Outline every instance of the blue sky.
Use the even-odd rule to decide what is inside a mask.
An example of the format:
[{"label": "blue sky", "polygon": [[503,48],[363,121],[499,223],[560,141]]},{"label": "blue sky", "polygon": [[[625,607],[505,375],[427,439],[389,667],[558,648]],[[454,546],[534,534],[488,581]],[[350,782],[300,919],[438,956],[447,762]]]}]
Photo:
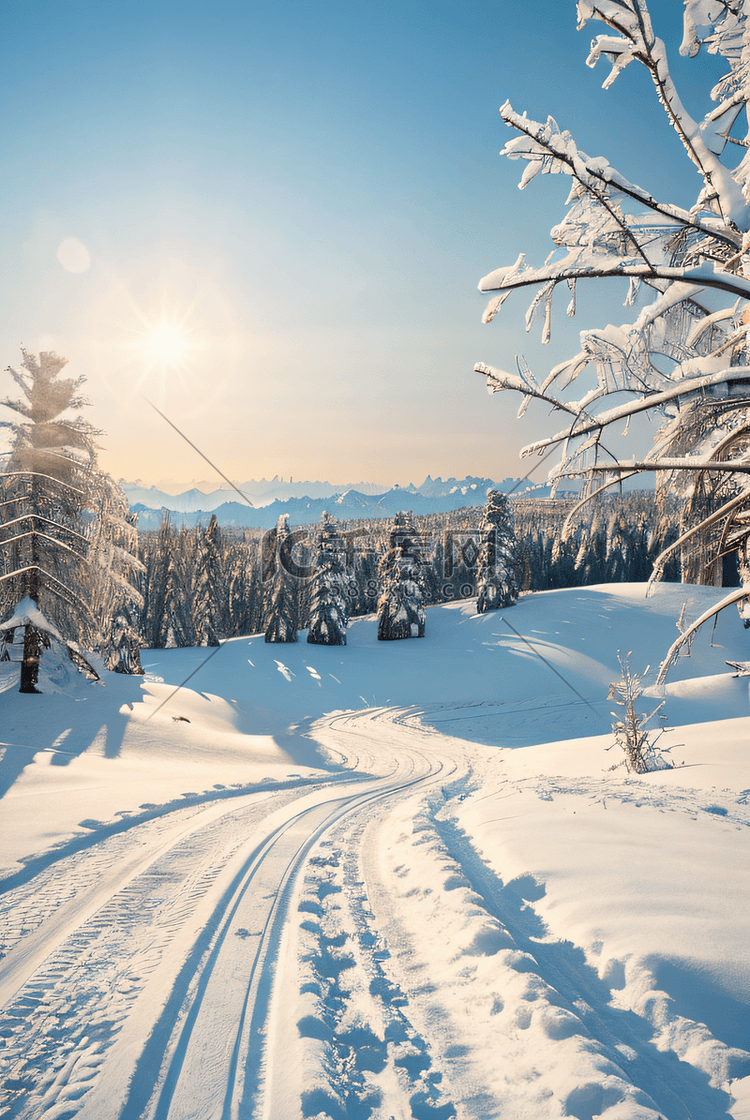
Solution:
[{"label": "blue sky", "polygon": [[[279,475],[339,481],[420,482],[426,474],[507,476],[525,472],[517,457],[519,447],[556,426],[541,409],[516,422],[517,399],[487,393],[472,364],[479,359],[508,369],[519,351],[542,374],[574,351],[581,328],[628,320],[614,286],[581,294],[578,318],[567,321],[561,304],[550,347],[524,332],[525,296],[513,297],[492,325],[482,326],[478,278],[524,251],[539,264],[550,249],[548,230],[562,217],[569,181],[545,177],[518,193],[519,165],[497,157],[510,134],[497,114],[504,99],[540,120],[551,112],[589,154],[605,154],[625,175],[673,201],[691,204],[699,185],[642,72],[632,65],[609,92],[600,89],[607,70],[584,66],[595,24],[578,33],[573,0],[420,2],[405,0],[256,3],[252,0],[130,0],[116,5],[93,0],[5,0],[2,22],[2,298],[2,366],[19,363],[20,348],[56,350],[69,358],[71,374],[86,375],[90,421],[103,430],[101,464],[117,477],[155,482],[220,481],[146,403],[151,400],[232,479]],[[716,62],[678,60],[682,5],[663,0],[650,6],[658,32],[666,39],[688,108],[702,116]],[[180,330],[183,351],[166,360],[148,342],[162,322]]]}]

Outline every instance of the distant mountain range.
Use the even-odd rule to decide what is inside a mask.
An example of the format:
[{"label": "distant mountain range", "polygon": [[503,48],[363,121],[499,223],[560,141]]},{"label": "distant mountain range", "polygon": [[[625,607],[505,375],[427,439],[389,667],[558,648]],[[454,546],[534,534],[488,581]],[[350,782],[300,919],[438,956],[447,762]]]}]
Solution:
[{"label": "distant mountain range", "polygon": [[242,502],[239,492],[244,495],[254,507],[266,506],[275,501],[284,501],[294,498],[328,498],[350,490],[355,490],[366,495],[383,494],[383,485],[365,482],[334,484],[324,481],[291,481],[277,476],[272,479],[251,480],[236,483],[237,489],[231,489],[225,485],[218,489],[206,492],[195,487],[176,494],[170,493],[155,486],[147,487],[131,483],[122,484],[131,506],[139,504],[152,509],[163,508],[183,512],[211,511],[226,503]]},{"label": "distant mountain range", "polygon": [[208,523],[212,512],[223,526],[273,528],[281,514],[288,514],[290,525],[317,523],[326,509],[338,520],[347,520],[391,517],[400,510],[409,509],[416,515],[445,512],[468,506],[484,505],[487,489],[491,488],[526,496],[544,497],[550,493],[548,487],[531,485],[526,481],[508,478],[501,482],[470,476],[462,480],[434,478],[428,475],[421,485],[396,486],[384,492],[374,484],[364,483],[339,487],[326,482],[286,482],[277,478],[270,480],[252,480],[237,485],[237,489],[248,499],[244,502],[236,491],[225,488],[206,493],[194,488],[173,496],[156,488],[124,483],[123,487],[132,510],[138,514],[138,526],[145,530],[158,528],[166,511],[176,528]]}]

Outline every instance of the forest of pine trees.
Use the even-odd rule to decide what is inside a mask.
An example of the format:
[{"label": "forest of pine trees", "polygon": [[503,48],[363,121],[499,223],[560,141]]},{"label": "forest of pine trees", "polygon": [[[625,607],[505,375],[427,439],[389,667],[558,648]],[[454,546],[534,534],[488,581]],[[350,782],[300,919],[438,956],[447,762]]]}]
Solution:
[{"label": "forest of pine trees", "polygon": [[[336,522],[329,518],[319,525],[292,530],[286,523],[272,530],[220,528],[213,517],[208,527],[176,529],[166,518],[159,531],[139,534],[139,556],[143,569],[136,584],[144,599],[141,627],[146,647],[207,644],[222,638],[270,631],[269,641],[295,641],[299,629],[321,633],[318,620],[344,595],[348,618],[375,613],[384,591],[385,561],[393,547],[394,524],[386,519]],[[507,506],[515,532],[515,557],[502,528],[495,537],[495,560],[487,552],[488,523],[484,506],[410,518],[410,525],[421,551],[419,587],[423,606],[477,596],[484,566],[493,562],[500,577],[506,606],[521,592],[612,582],[642,582],[649,578],[655,558],[677,537],[675,511],[657,509],[653,491],[599,498],[592,519],[590,506],[576,520],[574,499],[508,499]],[[679,582],[681,574],[679,549],[666,567],[663,579]],[[738,581],[730,559],[724,570],[725,583],[735,585]]]}]

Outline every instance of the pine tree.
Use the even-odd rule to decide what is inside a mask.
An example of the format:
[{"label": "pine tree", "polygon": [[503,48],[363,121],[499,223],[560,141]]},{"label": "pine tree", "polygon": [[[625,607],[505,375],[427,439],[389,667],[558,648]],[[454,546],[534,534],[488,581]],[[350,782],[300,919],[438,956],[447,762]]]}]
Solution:
[{"label": "pine tree", "polygon": [[208,527],[199,537],[192,601],[193,623],[197,644],[203,646],[218,646],[221,638],[226,636],[226,611],[222,609],[222,600],[226,593],[225,585],[226,575],[224,561],[224,548],[222,534],[215,514],[212,514]]},{"label": "pine tree", "polygon": [[118,673],[138,675],[143,673],[140,657],[140,650],[144,643],[127,606],[123,604],[113,615],[107,637],[107,668]]},{"label": "pine tree", "polygon": [[259,606],[262,596],[258,589],[259,582],[257,572],[250,558],[242,547],[234,547],[226,565],[227,575],[227,608],[229,616],[229,631],[232,636],[254,633],[261,628],[261,620],[258,616]]},{"label": "pine tree", "polygon": [[[4,609],[13,601],[29,601],[33,606],[24,612],[24,651],[21,667],[21,692],[37,692],[38,664],[48,633],[60,634],[69,647],[101,645],[110,617],[102,618],[103,606],[114,598],[116,587],[133,603],[139,596],[127,579],[138,565],[128,548],[118,544],[119,514],[125,499],[112,479],[97,470],[94,428],[80,416],[65,415],[89,402],[78,394],[84,379],[64,379],[59,376],[68,360],[48,351],[37,356],[23,350],[22,368],[7,370],[23,394],[23,398],[0,401],[20,418],[0,423],[12,432],[10,456],[0,479],[0,548],[5,572],[0,577]],[[37,611],[45,624],[34,625]]]},{"label": "pine tree", "polygon": [[318,550],[310,597],[309,627],[307,641],[314,644],[337,645],[346,645],[348,617],[347,580],[344,543],[337,532],[335,520],[324,510],[318,541]]},{"label": "pine tree", "polygon": [[196,639],[190,602],[191,568],[187,532],[178,536],[166,513],[156,537],[152,542],[147,555],[146,588],[144,608],[144,627],[147,643],[151,648],[175,648],[195,645]]},{"label": "pine tree", "polygon": [[516,568],[517,560],[517,546],[512,515],[506,495],[499,491],[488,490],[484,516],[481,528],[482,539],[479,562],[477,609],[478,613],[509,607],[517,603],[518,587]]},{"label": "pine tree", "polygon": [[192,617],[189,600],[185,584],[184,567],[181,561],[182,549],[178,546],[182,543],[178,540],[176,547],[170,549],[166,559],[164,578],[163,608],[157,631],[157,648],[181,648],[194,645],[196,636],[192,621]]},{"label": "pine tree", "polygon": [[[103,476],[103,485],[98,487],[96,506],[91,512],[88,533],[90,540],[89,557],[100,577],[93,582],[91,607],[99,623],[100,633],[93,644],[109,669],[121,673],[142,674],[139,652],[143,645],[141,629],[141,612],[144,605],[143,596],[134,583],[144,575],[145,569],[138,557],[137,515],[130,512],[124,492],[107,476]],[[107,578],[100,578],[104,572]]]},{"label": "pine tree", "polygon": [[270,643],[291,643],[297,641],[298,618],[298,589],[295,577],[292,572],[291,537],[288,525],[288,515],[282,514],[279,518],[275,531],[272,548],[272,567],[270,588],[265,625],[265,642]]},{"label": "pine tree", "polygon": [[395,516],[390,535],[389,549],[380,566],[380,572],[383,588],[378,604],[378,640],[394,640],[425,636],[425,612],[423,604],[422,565],[422,545],[420,537],[413,523],[411,512],[400,511]]},{"label": "pine tree", "polygon": [[164,608],[167,571],[170,556],[175,545],[176,535],[168,514],[165,514],[156,537],[151,537],[144,556],[146,571],[143,615],[144,621],[143,628],[147,645],[152,648],[159,648],[159,637]]}]

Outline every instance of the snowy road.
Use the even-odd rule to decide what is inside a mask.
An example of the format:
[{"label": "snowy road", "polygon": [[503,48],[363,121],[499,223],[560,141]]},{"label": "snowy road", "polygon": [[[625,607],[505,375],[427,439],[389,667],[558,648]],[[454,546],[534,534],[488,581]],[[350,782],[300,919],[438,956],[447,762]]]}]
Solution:
[{"label": "snowy road", "polygon": [[277,1065],[262,1047],[281,932],[312,847],[344,827],[357,828],[407,792],[455,771],[456,761],[414,746],[414,733],[385,736],[369,715],[366,734],[337,729],[348,717],[331,720],[330,748],[346,752],[349,766],[380,776],[252,795],[170,813],[49,864],[28,882],[5,893],[0,914],[6,955],[0,966],[0,995],[7,1010],[2,1022],[12,1073],[5,1081],[9,1117],[227,1117],[256,1115],[282,1090],[267,1076],[263,1099],[257,1093],[261,1064]]}]

